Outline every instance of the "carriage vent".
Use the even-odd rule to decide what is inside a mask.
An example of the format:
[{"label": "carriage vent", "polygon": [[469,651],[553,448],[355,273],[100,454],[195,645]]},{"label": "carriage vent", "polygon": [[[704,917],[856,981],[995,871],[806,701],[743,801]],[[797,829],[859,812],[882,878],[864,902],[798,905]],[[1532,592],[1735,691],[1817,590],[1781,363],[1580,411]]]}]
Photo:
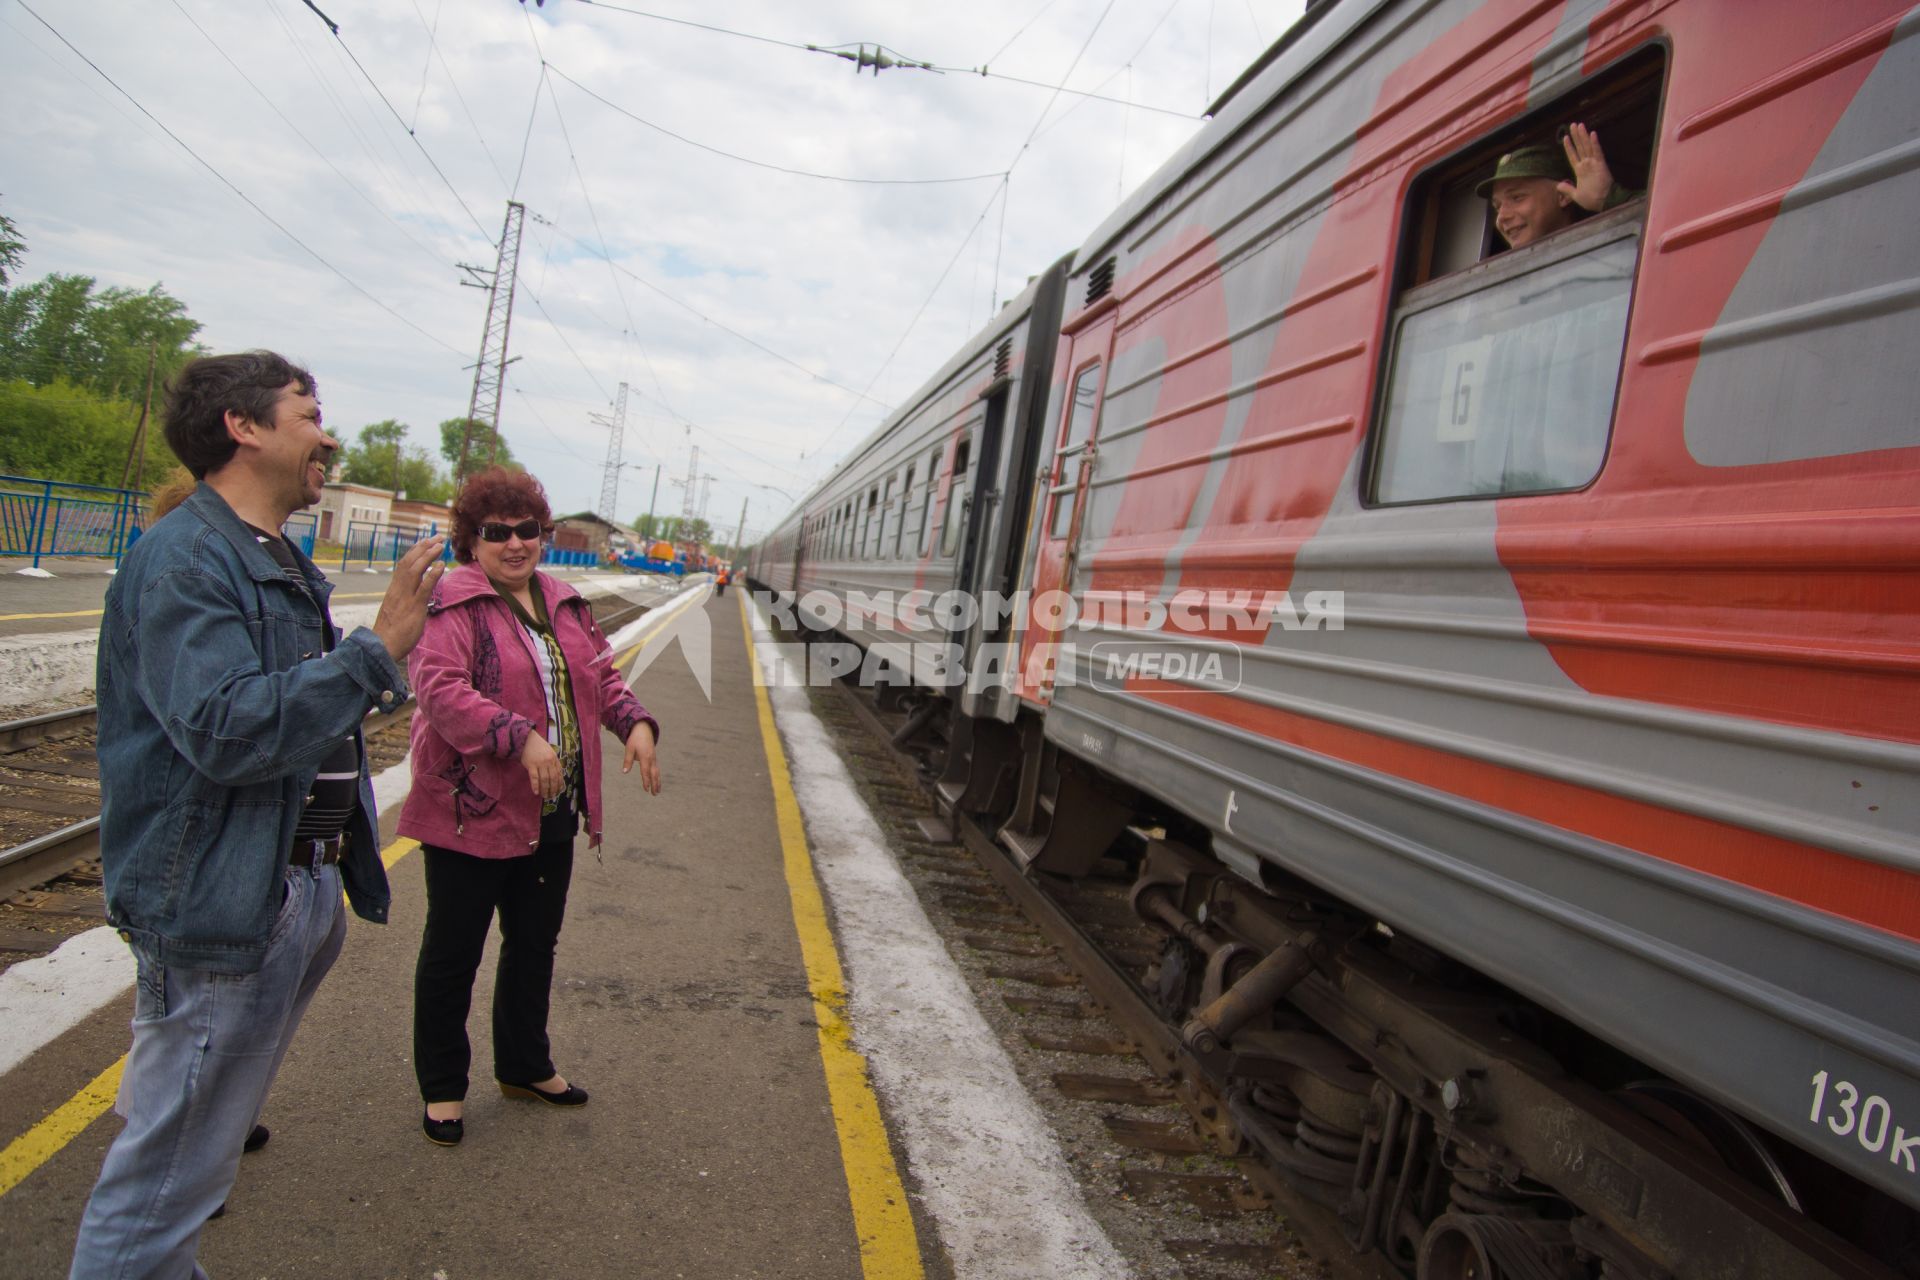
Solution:
[{"label": "carriage vent", "polygon": [[1012,339],[1008,338],[1002,342],[996,350],[992,376],[996,379],[1010,375]]},{"label": "carriage vent", "polygon": [[1090,305],[1111,291],[1116,265],[1116,257],[1110,257],[1095,268],[1089,276],[1086,300],[1086,304]]}]

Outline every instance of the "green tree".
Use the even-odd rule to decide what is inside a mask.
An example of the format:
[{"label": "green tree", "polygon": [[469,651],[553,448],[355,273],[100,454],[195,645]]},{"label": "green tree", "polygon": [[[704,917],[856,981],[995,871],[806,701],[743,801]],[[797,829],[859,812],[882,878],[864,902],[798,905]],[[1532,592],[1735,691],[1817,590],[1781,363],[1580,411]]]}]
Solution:
[{"label": "green tree", "polygon": [[710,543],[714,535],[707,520],[701,516],[682,522],[678,536],[679,540],[702,545]]},{"label": "green tree", "polygon": [[451,496],[452,486],[448,473],[436,465],[431,454],[423,447],[405,445],[405,438],[409,430],[405,424],[389,419],[364,427],[351,439],[343,435],[342,480],[402,492],[410,499],[443,503]]},{"label": "green tree", "polygon": [[[454,474],[452,480],[455,489],[467,476],[488,467],[490,457],[500,465],[517,470],[524,470],[504,440],[499,438],[496,429],[479,420],[461,417],[444,421],[440,424],[441,442],[440,452]],[[463,435],[471,424],[471,441],[464,470],[459,467]]]},{"label": "green tree", "polygon": [[[37,387],[21,379],[0,382],[0,473],[117,487],[121,482],[137,417],[137,407],[101,396],[61,380]],[[172,457],[154,433],[149,440],[147,475],[152,479],[164,472]]]},{"label": "green tree", "polygon": [[107,395],[139,399],[144,393],[150,352],[155,360],[155,385],[160,385],[201,349],[192,341],[201,326],[187,315],[185,305],[155,285],[144,291],[113,287],[94,294],[95,280],[90,276],[54,274],[0,294],[0,379],[23,379],[39,387],[60,380]]},{"label": "green tree", "polygon": [[18,270],[24,258],[25,242],[19,238],[18,229],[10,218],[0,213],[0,290],[6,289],[11,273]]}]

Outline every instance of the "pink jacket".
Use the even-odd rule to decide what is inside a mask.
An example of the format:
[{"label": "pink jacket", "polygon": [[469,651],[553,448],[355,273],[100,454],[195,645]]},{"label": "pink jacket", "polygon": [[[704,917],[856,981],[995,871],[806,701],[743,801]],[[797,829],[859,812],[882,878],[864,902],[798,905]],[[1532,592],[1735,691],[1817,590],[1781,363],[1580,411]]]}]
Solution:
[{"label": "pink jacket", "polygon": [[[526,855],[538,844],[539,807],[519,755],[529,733],[546,731],[545,701],[531,638],[477,564],[466,564],[447,572],[435,589],[422,637],[408,659],[408,673],[419,708],[411,724],[412,782],[397,828],[401,835],[478,857],[502,858]],[[601,723],[623,743],[638,722],[658,726],[626,686],[584,599],[570,586],[539,572],[535,576],[568,666],[581,735],[586,792],[586,824],[594,847],[602,838],[600,741],[591,726]]]}]

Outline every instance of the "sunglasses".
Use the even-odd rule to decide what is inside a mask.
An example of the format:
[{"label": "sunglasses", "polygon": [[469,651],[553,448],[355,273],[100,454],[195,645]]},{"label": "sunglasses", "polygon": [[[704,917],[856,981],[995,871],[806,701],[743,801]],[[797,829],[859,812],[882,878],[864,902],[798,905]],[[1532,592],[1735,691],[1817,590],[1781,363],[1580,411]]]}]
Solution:
[{"label": "sunglasses", "polygon": [[501,544],[516,536],[524,542],[534,542],[552,531],[552,525],[543,525],[535,519],[528,519],[514,525],[498,522],[485,522],[479,525],[478,532],[480,538],[489,543]]}]

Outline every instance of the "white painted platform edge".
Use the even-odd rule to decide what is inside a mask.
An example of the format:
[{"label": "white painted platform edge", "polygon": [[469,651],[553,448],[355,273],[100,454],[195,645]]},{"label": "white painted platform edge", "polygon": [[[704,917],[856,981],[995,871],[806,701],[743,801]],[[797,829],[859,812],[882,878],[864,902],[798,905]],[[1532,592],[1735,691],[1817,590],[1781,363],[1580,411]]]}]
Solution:
[{"label": "white painted platform edge", "polygon": [[[17,963],[0,975],[0,1077],[94,1013],[130,992],[135,978],[135,963],[131,951],[110,926],[103,925],[67,940],[49,955]],[[410,787],[410,764],[404,760],[373,778],[376,806],[383,812],[400,804]],[[129,1000],[126,1014],[133,1015]]]}]

